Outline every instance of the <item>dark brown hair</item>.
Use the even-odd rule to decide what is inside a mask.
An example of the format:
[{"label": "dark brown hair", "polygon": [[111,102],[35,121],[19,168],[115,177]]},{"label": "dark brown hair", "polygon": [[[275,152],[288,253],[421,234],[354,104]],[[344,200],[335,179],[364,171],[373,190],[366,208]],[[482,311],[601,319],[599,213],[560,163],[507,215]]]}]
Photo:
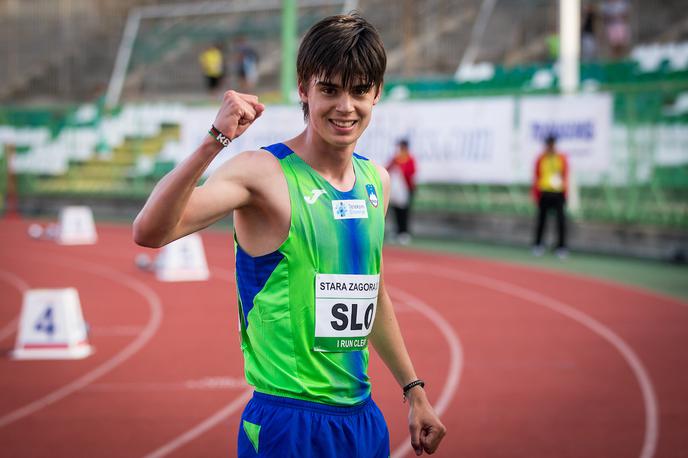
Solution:
[{"label": "dark brown hair", "polygon": [[[345,15],[337,15],[324,18],[309,29],[300,45],[297,60],[297,76],[299,84],[308,85],[313,76],[321,77],[326,81],[332,81],[336,76],[340,76],[342,86],[347,89],[351,89],[353,85],[362,84],[379,91],[382,84],[386,67],[386,55],[382,41],[376,29],[356,12]],[[308,104],[302,103],[304,118],[309,116]]]}]

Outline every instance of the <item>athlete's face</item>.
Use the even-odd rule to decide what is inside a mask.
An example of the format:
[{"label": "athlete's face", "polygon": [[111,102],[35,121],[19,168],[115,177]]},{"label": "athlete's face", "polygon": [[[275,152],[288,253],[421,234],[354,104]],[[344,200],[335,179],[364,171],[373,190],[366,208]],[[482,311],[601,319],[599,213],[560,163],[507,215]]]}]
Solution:
[{"label": "athlete's face", "polygon": [[299,94],[302,102],[308,104],[309,112],[309,126],[324,142],[333,146],[341,147],[353,145],[362,134],[370,122],[372,107],[378,102],[381,92],[376,86],[370,87],[357,80],[350,88],[341,87],[341,78],[337,77],[332,80],[325,80],[314,76],[305,88],[302,83],[299,87]]}]

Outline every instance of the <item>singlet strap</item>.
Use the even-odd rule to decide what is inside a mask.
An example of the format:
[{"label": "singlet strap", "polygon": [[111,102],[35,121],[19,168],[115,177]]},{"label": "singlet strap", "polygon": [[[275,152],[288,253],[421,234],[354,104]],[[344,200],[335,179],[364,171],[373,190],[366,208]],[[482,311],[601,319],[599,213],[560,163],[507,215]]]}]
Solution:
[{"label": "singlet strap", "polygon": [[278,143],[260,148],[266,150],[273,154],[277,159],[281,160],[290,155],[294,153],[288,146],[283,143]]}]

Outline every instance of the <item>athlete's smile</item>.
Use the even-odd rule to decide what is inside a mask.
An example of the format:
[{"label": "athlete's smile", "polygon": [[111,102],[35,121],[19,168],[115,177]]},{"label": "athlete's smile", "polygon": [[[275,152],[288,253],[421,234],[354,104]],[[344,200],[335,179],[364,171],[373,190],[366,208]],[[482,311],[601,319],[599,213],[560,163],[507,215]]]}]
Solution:
[{"label": "athlete's smile", "polygon": [[355,120],[347,120],[333,119],[329,119],[329,122],[335,126],[338,130],[343,130],[348,131],[352,129],[357,123],[359,121]]}]

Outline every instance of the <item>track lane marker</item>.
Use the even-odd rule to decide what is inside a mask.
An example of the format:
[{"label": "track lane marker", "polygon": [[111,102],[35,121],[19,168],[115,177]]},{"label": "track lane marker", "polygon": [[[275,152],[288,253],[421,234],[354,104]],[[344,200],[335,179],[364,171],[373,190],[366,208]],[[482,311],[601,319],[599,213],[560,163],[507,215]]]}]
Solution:
[{"label": "track lane marker", "polygon": [[93,273],[125,285],[144,297],[149,306],[150,316],[148,321],[138,337],[117,354],[100,365],[82,376],[43,397],[0,417],[0,427],[4,427],[14,422],[30,415],[58,401],[83,388],[114,369],[142,349],[156,333],[162,321],[163,311],[161,300],[155,292],[143,283],[129,275],[121,273],[115,270],[94,263],[62,257],[42,258],[42,261]]}]

